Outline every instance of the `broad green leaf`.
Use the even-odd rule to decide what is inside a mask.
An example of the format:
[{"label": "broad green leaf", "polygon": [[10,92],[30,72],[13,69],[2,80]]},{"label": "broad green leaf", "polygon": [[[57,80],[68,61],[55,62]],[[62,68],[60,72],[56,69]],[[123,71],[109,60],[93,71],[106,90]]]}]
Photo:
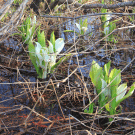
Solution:
[{"label": "broad green leaf", "polygon": [[101,92],[102,88],[102,83],[101,79],[100,75],[101,77],[102,68],[100,68],[97,73],[97,79],[95,79],[96,81],[96,86],[95,84],[97,92],[99,94]]},{"label": "broad green leaf", "polygon": [[107,84],[105,80],[101,79],[102,83],[102,92],[103,90],[102,94],[103,92],[105,96],[111,97],[111,93],[109,87],[108,89]]},{"label": "broad green leaf", "polygon": [[97,82],[97,79],[100,78],[100,75],[102,71],[102,67],[100,67],[98,63],[97,63],[93,60],[92,64],[89,75],[90,75],[91,80],[94,85],[96,86]]},{"label": "broad green leaf", "polygon": [[111,104],[107,103],[105,106],[106,109],[109,113],[110,111],[110,106],[109,105]]},{"label": "broad green leaf", "polygon": [[120,75],[121,70],[120,69],[118,70],[114,68],[115,69],[112,69],[110,74],[109,77],[109,83],[112,83],[110,84],[111,96],[112,100],[113,99],[110,104],[110,114],[112,115],[116,113],[115,107],[116,109],[116,103],[117,89],[118,86],[121,81],[121,73]]},{"label": "broad green leaf", "polygon": [[122,99],[126,93],[127,85],[127,83],[124,83],[120,85],[117,89],[117,92],[116,103],[117,101]]},{"label": "broad green leaf", "polygon": [[111,70],[109,77],[109,84],[111,82],[110,86],[117,86],[121,81],[121,72],[120,74],[121,70],[120,69],[118,70],[114,68],[114,69]]},{"label": "broad green leaf", "polygon": [[[99,96],[99,103],[101,107],[104,106],[105,102],[105,98],[107,93],[106,92],[106,88],[107,84],[106,83],[102,78],[100,83],[102,84],[100,88],[101,88],[101,92],[100,90],[101,94]],[[98,84],[99,86],[99,83]]]},{"label": "broad green leaf", "polygon": [[46,47],[45,38],[44,32],[43,30],[41,34],[39,30],[38,32],[38,43],[40,43],[42,47]]},{"label": "broad green leaf", "polygon": [[127,94],[121,99],[117,101],[116,106],[117,106],[124,100],[133,94],[135,87],[135,82],[134,82],[131,87]]},{"label": "broad green leaf", "polygon": [[105,4],[105,1],[103,0],[100,2],[103,4]]}]

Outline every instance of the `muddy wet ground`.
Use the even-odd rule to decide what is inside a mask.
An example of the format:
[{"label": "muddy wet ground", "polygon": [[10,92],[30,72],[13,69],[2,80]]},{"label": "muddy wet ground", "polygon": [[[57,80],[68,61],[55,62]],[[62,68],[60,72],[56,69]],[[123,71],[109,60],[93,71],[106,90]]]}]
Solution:
[{"label": "muddy wet ground", "polygon": [[[135,34],[134,29],[124,29],[114,33],[118,41],[116,44],[102,40],[103,36],[101,25],[100,16],[89,17],[88,18],[88,34],[82,37],[74,37],[75,33],[64,33],[64,29],[77,30],[73,25],[74,21],[67,21],[62,23],[56,27],[51,27],[51,31],[56,30],[57,36],[64,38],[66,44],[61,54],[72,52],[71,58],[67,61],[60,64],[53,74],[49,74],[46,80],[38,79],[35,69],[30,60],[27,46],[24,47],[21,41],[20,37],[10,37],[0,44],[0,123],[1,127],[0,132],[2,134],[6,133],[21,134],[42,134],[44,133],[53,134],[57,133],[70,134],[71,130],[70,123],[72,126],[72,130],[77,131],[85,129],[86,131],[91,129],[91,133],[100,133],[104,132],[110,134],[125,134],[134,131],[135,101],[135,93],[130,97],[121,103],[122,108],[122,112],[113,117],[116,121],[110,126],[101,126],[104,121],[109,117],[105,112],[101,115],[96,114],[87,115],[83,113],[83,107],[88,104],[88,95],[86,92],[86,87],[90,96],[94,98],[94,88],[89,77],[89,71],[93,60],[96,60],[101,67],[111,59],[111,68],[115,68],[123,70],[122,73],[122,82],[127,82],[129,88],[135,80]],[[118,26],[123,27],[122,21],[118,21]],[[71,77],[67,77],[71,74]],[[49,21],[54,23],[53,21]]]}]

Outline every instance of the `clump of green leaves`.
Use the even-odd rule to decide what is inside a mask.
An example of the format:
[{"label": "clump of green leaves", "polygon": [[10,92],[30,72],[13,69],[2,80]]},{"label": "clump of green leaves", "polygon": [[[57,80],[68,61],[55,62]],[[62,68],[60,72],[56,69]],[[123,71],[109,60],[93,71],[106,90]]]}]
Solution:
[{"label": "clump of green leaves", "polygon": [[19,4],[19,6],[22,2],[22,0],[14,0],[14,4]]},{"label": "clump of green leaves", "polygon": [[35,15],[33,19],[30,18],[32,17],[27,17],[25,21],[22,23],[21,27],[20,27],[17,29],[21,32],[20,33],[16,33],[13,35],[20,35],[22,38],[22,40],[25,44],[29,44],[29,42],[32,42],[34,31],[35,33],[36,23],[36,17]]},{"label": "clump of green leaves", "polygon": [[50,41],[47,42],[49,42],[49,46],[46,45],[45,34],[44,36],[44,31],[41,32],[41,34],[39,29],[37,37],[38,41],[39,42],[35,42],[36,44],[36,46],[34,46],[32,42],[29,42],[29,54],[32,62],[35,68],[38,75],[39,75],[38,77],[43,79],[47,77],[47,73],[51,73],[62,60],[66,60],[66,57],[70,56],[68,55],[62,58],[56,63],[56,56],[60,53],[63,48],[65,43],[64,44],[64,39],[62,38],[58,38],[56,41],[55,38],[54,32],[51,33]]},{"label": "clump of green leaves", "polygon": [[[88,28],[87,17],[83,22],[81,18],[79,21],[79,23],[75,23],[76,27],[78,28],[79,32],[75,31],[76,34],[78,35],[82,35],[86,34],[86,32]],[[64,30],[64,32],[75,32],[72,30]]]},{"label": "clump of green leaves", "polygon": [[89,73],[92,82],[95,87],[96,91],[99,96],[99,98],[98,102],[100,107],[104,107],[105,105],[105,109],[112,115],[117,113],[116,110],[118,106],[119,106],[121,102],[133,94],[135,87],[135,83],[133,83],[133,84],[129,90],[127,92],[127,83],[120,84],[121,80],[121,70],[115,68],[110,71],[110,66],[111,62],[108,62],[108,63],[104,65],[104,70],[103,68],[99,66],[99,64],[94,61],[93,60],[92,65],[90,71],[90,75]]},{"label": "clump of green leaves", "polygon": [[[115,29],[116,29],[116,22],[119,20],[110,21],[112,17],[111,16],[110,14],[105,14],[107,15],[102,15],[101,18],[101,22],[104,24],[102,26],[104,30],[103,32],[105,35],[105,36],[109,34]],[[116,35],[112,34],[108,36],[106,40],[110,42],[112,42],[116,43],[117,42],[115,38],[115,36]],[[101,8],[101,13],[107,13],[107,9]],[[104,0],[102,0],[102,4],[106,3],[104,1]]]}]

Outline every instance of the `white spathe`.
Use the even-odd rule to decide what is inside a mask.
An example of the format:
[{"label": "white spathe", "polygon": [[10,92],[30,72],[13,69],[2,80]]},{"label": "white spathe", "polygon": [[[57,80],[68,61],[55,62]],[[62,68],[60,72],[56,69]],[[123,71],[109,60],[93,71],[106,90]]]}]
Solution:
[{"label": "white spathe", "polygon": [[49,41],[48,40],[49,44],[49,48],[48,46],[49,52],[50,53],[54,53],[53,46],[53,44]]},{"label": "white spathe", "polygon": [[56,55],[54,54],[53,53],[50,57],[50,63],[49,61],[50,67],[51,67],[56,64]]},{"label": "white spathe", "polygon": [[40,51],[42,47],[40,44],[41,43],[35,42],[37,46],[35,48],[35,55],[40,59],[38,60],[43,60],[42,55],[41,57]]},{"label": "white spathe", "polygon": [[88,28],[86,27],[81,27],[80,24],[76,23],[75,23],[78,29],[79,29],[79,33],[81,34],[81,29],[84,33],[82,34],[85,34]]},{"label": "white spathe", "polygon": [[101,79],[102,83],[102,91],[106,97],[107,96],[110,97],[111,96],[111,92],[109,88],[108,89],[107,84],[105,80]]},{"label": "white spathe", "polygon": [[36,24],[36,17],[35,15],[32,21],[32,25]]},{"label": "white spathe", "polygon": [[55,48],[56,54],[59,54],[63,48],[65,43],[64,44],[64,39],[62,38],[58,38],[55,42]]},{"label": "white spathe", "polygon": [[39,44],[41,43],[36,42],[37,46],[35,48],[35,55],[38,57],[39,61],[39,63],[37,59],[36,63],[41,67],[43,68],[46,66],[42,64],[43,60],[45,61],[43,62],[49,62],[50,58],[50,56],[48,54],[48,48],[47,47],[43,47]]},{"label": "white spathe", "polygon": [[43,47],[42,50],[42,54],[40,55],[42,55],[45,62],[49,62],[50,60],[49,51],[48,53],[48,48],[47,47]]},{"label": "white spathe", "polygon": [[82,27],[82,30],[84,31],[84,35],[88,29],[87,27]]},{"label": "white spathe", "polygon": [[80,31],[81,31],[80,24],[76,23],[75,23],[77,27],[79,30]]}]

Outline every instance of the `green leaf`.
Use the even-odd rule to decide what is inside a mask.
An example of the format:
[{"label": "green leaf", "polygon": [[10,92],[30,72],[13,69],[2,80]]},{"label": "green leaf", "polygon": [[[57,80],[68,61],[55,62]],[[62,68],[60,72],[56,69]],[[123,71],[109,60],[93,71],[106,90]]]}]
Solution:
[{"label": "green leaf", "polygon": [[116,109],[116,103],[117,89],[118,86],[121,81],[121,73],[120,75],[121,70],[120,69],[118,70],[114,68],[115,69],[112,69],[110,74],[109,77],[109,83],[112,83],[110,85],[111,95],[111,99],[113,99],[110,104],[110,114],[112,115],[116,113],[115,107]]},{"label": "green leaf", "polygon": [[[102,78],[101,80],[101,84],[102,82],[101,88],[101,92],[102,92],[99,96],[99,103],[101,107],[105,105],[105,97],[107,93],[106,94],[107,91],[107,87],[106,89],[107,84]],[[98,82],[98,84],[99,84],[99,83]]]},{"label": "green leaf", "polygon": [[51,34],[50,41],[52,43],[53,47],[54,50],[53,50],[55,53],[55,39],[54,30]]},{"label": "green leaf", "polygon": [[[82,27],[83,23],[81,18],[79,22],[81,23],[79,24],[81,28]],[[78,23],[77,22],[77,24],[78,24]],[[79,28],[79,30],[80,30],[80,29]]]},{"label": "green leaf", "polygon": [[[103,79],[103,74],[102,67],[100,67],[98,63],[96,63],[93,59],[92,65],[90,71],[90,75],[89,73],[92,83],[95,85],[97,93],[99,94],[101,92],[102,88],[102,83],[101,79]],[[99,103],[101,107],[104,105],[104,101],[105,97],[104,93],[101,93],[99,96]]]},{"label": "green leaf", "polygon": [[107,83],[108,83],[109,77],[109,73],[111,61],[108,62],[108,63],[104,65],[104,72],[103,70],[104,79],[106,82]]},{"label": "green leaf", "polygon": [[106,109],[109,113],[110,111],[110,106],[109,105],[111,104],[107,103],[105,106]]},{"label": "green leaf", "polygon": [[[62,32],[75,32],[73,30],[65,30]],[[79,33],[75,31],[76,34],[79,35],[81,33]]]},{"label": "green leaf", "polygon": [[94,109],[93,105],[94,107],[94,103],[91,103],[89,106],[89,110],[85,109],[84,112],[85,113],[93,113],[93,107]]},{"label": "green leaf", "polygon": [[87,27],[88,23],[87,22],[87,17],[83,22],[82,27]]},{"label": "green leaf", "polygon": [[75,32],[72,30],[65,30],[62,32]]},{"label": "green leaf", "polygon": [[133,94],[135,87],[135,82],[134,82],[131,87],[127,94],[121,99],[116,102],[116,106],[117,106],[124,100]]},{"label": "green leaf", "polygon": [[117,93],[116,102],[122,99],[126,93],[127,85],[127,83],[124,83],[120,85],[117,89]]},{"label": "green leaf", "polygon": [[105,4],[105,1],[103,0],[100,2],[103,4]]},{"label": "green leaf", "polygon": [[96,86],[97,82],[97,79],[100,78],[100,74],[102,73],[102,67],[100,67],[98,63],[97,63],[93,60],[92,64],[89,75],[90,75],[91,80],[94,85]]},{"label": "green leaf", "polygon": [[109,87],[108,89],[107,84],[105,80],[101,79],[102,83],[102,92],[103,90],[102,94],[103,92],[105,96],[111,97],[111,93]]},{"label": "green leaf", "polygon": [[71,55],[71,53],[67,54],[67,55],[62,57],[56,64],[51,67],[51,72],[52,74],[54,70],[63,60],[63,62],[67,60],[68,60]]},{"label": "green leaf", "polygon": [[33,44],[31,43],[33,42],[29,42],[29,46],[28,47],[30,58],[32,62],[32,64],[33,64],[35,68],[37,73],[39,74],[39,68],[36,63],[35,50],[35,48]]},{"label": "green leaf", "polygon": [[46,47],[45,38],[44,32],[43,30],[41,34],[39,30],[38,32],[38,44],[39,42],[42,47]]},{"label": "green leaf", "polygon": [[35,31],[36,25],[34,24],[32,28],[32,30],[31,37],[32,37]]},{"label": "green leaf", "polygon": [[[120,69],[118,70],[114,68],[114,69],[111,70],[109,77],[109,84],[111,82],[110,86],[113,86],[111,87],[116,86],[121,82],[121,72],[120,74],[121,70]],[[112,81],[113,81],[113,82],[112,83]]]}]

